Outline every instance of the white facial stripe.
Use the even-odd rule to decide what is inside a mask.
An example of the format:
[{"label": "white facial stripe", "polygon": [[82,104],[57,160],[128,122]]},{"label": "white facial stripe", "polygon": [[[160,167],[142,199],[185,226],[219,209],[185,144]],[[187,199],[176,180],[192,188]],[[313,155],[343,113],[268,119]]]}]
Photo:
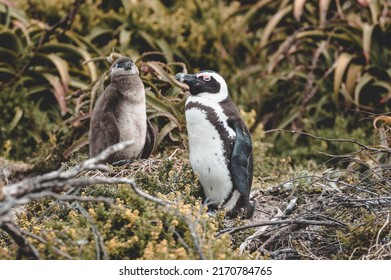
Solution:
[{"label": "white facial stripe", "polygon": [[186,104],[189,102],[197,102],[205,106],[207,106],[211,108],[215,111],[217,116],[219,120],[223,125],[225,130],[229,132],[229,137],[234,138],[236,137],[236,134],[234,130],[230,127],[229,127],[227,122],[228,118],[224,113],[222,107],[217,103],[206,96],[207,98],[202,97],[202,95],[213,95],[211,94],[203,93],[196,96],[191,96],[186,100]]},{"label": "white facial stripe", "polygon": [[220,84],[220,92],[218,93],[212,93],[204,92],[197,95],[197,97],[200,97],[201,99],[205,99],[209,100],[213,102],[220,102],[228,98],[228,90],[227,85],[225,81],[219,74],[210,72],[205,72],[197,74],[197,77],[201,77],[205,76],[212,77]]},{"label": "white facial stripe", "polygon": [[204,73],[198,73],[200,74],[196,74],[197,79],[198,78],[201,78],[205,81],[209,81],[211,79],[211,75]]}]

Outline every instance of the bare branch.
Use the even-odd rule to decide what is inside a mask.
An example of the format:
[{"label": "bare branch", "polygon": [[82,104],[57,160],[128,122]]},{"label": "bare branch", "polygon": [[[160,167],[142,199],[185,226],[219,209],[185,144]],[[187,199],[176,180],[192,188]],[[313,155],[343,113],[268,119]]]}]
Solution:
[{"label": "bare branch", "polygon": [[[21,228],[21,232],[25,235],[37,240],[38,241],[46,245],[47,245],[47,241],[45,240],[41,237],[37,235],[22,229]],[[70,255],[62,251],[56,247],[52,245],[50,245],[50,247],[54,252],[63,257],[70,260],[73,258]]]},{"label": "bare branch", "polygon": [[230,234],[232,234],[245,229],[269,225],[283,225],[285,224],[290,225],[288,224],[309,225],[325,226],[336,227],[343,227],[347,225],[345,225],[340,223],[329,221],[308,220],[304,219],[298,219],[296,220],[291,219],[287,220],[269,221],[264,221],[252,224],[249,224],[241,226],[223,229],[223,230],[219,232],[219,236],[220,235],[227,232]]},{"label": "bare branch", "polygon": [[[127,141],[125,142],[121,142],[109,147],[93,158],[87,160],[65,171],[61,167],[60,169],[46,174],[31,178],[29,178],[11,185],[4,187],[2,190],[6,199],[9,197],[18,198],[30,193],[38,192],[49,189],[55,192],[60,192],[65,190],[72,186],[71,183],[75,182],[76,186],[88,186],[88,179],[73,179],[85,170],[92,170],[96,169],[108,171],[109,167],[99,164],[112,154],[124,149],[133,144],[133,141]],[[91,184],[95,184],[95,182],[91,182]]]},{"label": "bare branch", "polygon": [[18,246],[19,247],[18,254],[18,258],[25,257],[29,259],[40,259],[39,254],[37,250],[24,236],[19,227],[14,224],[10,222],[6,222],[1,225],[1,229],[3,230],[10,235]]},{"label": "bare branch", "polygon": [[391,154],[391,149],[384,147],[386,148],[377,148],[371,147],[360,142],[355,139],[341,139],[327,138],[318,136],[305,132],[297,131],[293,130],[277,129],[273,129],[265,131],[265,133],[283,132],[294,133],[292,134],[298,133],[302,135],[308,136],[315,139],[320,140],[331,142],[346,143],[351,143],[356,145],[365,150],[376,152],[381,152]]},{"label": "bare branch", "polygon": [[90,224],[93,233],[96,246],[96,250],[97,258],[99,261],[101,258],[101,254],[102,252],[102,257],[103,261],[108,259],[108,254],[106,249],[104,245],[103,238],[98,230],[95,225],[94,222],[89,214],[85,208],[81,206],[79,202],[76,202],[76,209],[78,209],[83,216],[87,219]]},{"label": "bare branch", "polygon": [[191,218],[187,217],[184,217],[184,219],[189,229],[197,252],[200,257],[201,260],[205,260],[205,257],[201,247],[201,244],[200,239],[197,233],[196,227],[197,223],[196,222],[192,222]]},{"label": "bare branch", "polygon": [[[106,202],[104,203],[113,204],[113,199],[101,197],[81,197],[67,193],[61,195],[60,193],[74,188],[78,188],[98,184],[125,184],[131,187],[134,192],[140,196],[159,205],[168,206],[174,203],[153,196],[145,192],[138,187],[134,180],[126,178],[107,177],[99,176],[95,177],[79,178],[83,172],[91,170],[97,170],[110,171],[108,166],[101,164],[108,157],[112,154],[124,149],[133,144],[133,140],[116,144],[108,148],[95,157],[89,159],[65,171],[63,168],[49,173],[24,180],[0,189],[0,196],[2,199],[0,203],[0,227],[12,237],[19,248],[20,254],[28,258],[39,259],[38,251],[30,244],[21,230],[17,226],[12,223],[12,219],[11,210],[16,206],[23,205],[32,201],[47,197],[52,197],[58,200],[69,201],[76,201],[77,208],[81,213],[90,222],[96,243],[99,248],[97,250],[97,257],[100,258],[102,252],[103,259],[107,259],[108,255],[105,249],[102,236],[99,233],[87,211],[79,205],[78,201]],[[70,257],[63,254],[64,257],[68,258]],[[41,238],[40,242],[44,241]]]},{"label": "bare branch", "polygon": [[[243,253],[249,246],[249,244],[254,244],[253,240],[259,240],[261,236],[265,234],[268,229],[270,225],[264,225],[259,229],[255,232],[255,233],[248,237],[246,239],[240,246],[240,252]],[[296,204],[298,198],[294,197],[288,204],[285,210],[282,212],[278,209],[279,210],[277,214],[272,218],[270,222],[275,222],[284,218],[285,218],[291,214]]]}]

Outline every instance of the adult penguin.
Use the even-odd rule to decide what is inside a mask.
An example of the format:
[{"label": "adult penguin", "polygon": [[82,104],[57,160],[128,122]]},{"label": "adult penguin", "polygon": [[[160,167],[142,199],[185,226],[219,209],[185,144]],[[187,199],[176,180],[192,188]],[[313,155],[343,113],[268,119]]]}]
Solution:
[{"label": "adult penguin", "polygon": [[222,206],[227,212],[228,217],[236,217],[240,212],[244,212],[246,218],[251,218],[255,207],[250,203],[249,198],[253,175],[253,165],[252,140],[249,131],[241,117],[237,107],[230,99],[227,85],[223,77],[213,71],[202,71],[195,74],[178,73],[175,78],[181,82],[187,84],[191,95],[186,101],[185,111],[189,143],[190,160],[193,170],[199,174],[199,178],[207,201],[213,206]]}]

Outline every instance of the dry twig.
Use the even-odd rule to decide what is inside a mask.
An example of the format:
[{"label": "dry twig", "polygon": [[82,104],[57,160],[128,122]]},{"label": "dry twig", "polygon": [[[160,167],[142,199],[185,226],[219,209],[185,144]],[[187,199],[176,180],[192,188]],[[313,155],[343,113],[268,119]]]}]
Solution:
[{"label": "dry twig", "polygon": [[[146,199],[164,207],[168,212],[172,212],[186,223],[192,236],[194,247],[201,260],[206,258],[202,250],[202,239],[199,235],[198,231],[199,223],[199,217],[201,213],[195,218],[190,213],[184,214],[180,212],[173,202],[155,197],[145,192],[137,186],[133,179],[128,179],[129,171],[121,170],[118,172],[113,172],[107,165],[101,164],[107,157],[116,152],[133,144],[129,141],[111,146],[95,157],[87,160],[67,170],[60,169],[46,174],[24,180],[11,185],[7,186],[2,189],[3,198],[0,204],[0,225],[15,241],[19,247],[22,256],[35,259],[39,258],[37,250],[28,242],[27,237],[33,238],[42,243],[46,244],[45,240],[37,236],[33,236],[29,233],[20,229],[11,223],[14,217],[11,215],[13,208],[46,197],[52,197],[60,201],[74,201],[76,209],[87,219],[91,227],[96,246],[96,253],[97,259],[108,259],[108,253],[104,245],[103,238],[99,232],[88,212],[78,203],[84,201],[95,202],[103,202],[109,204],[113,204],[113,199],[102,197],[81,197],[75,194],[74,189],[99,184],[127,184],[138,195]],[[143,172],[152,166],[156,165],[156,160],[149,160],[138,163],[134,163],[132,167],[134,172]],[[51,248],[58,254],[66,258],[72,258],[53,246]],[[185,242],[183,246],[189,250],[191,249]],[[178,240],[184,241],[182,237]],[[108,174],[114,177],[107,177]]]},{"label": "dry twig", "polygon": [[[11,236],[19,247],[20,255],[29,258],[38,259],[39,255],[36,249],[30,243],[27,239],[27,235],[12,222],[13,218],[12,211],[15,207],[46,197],[53,197],[58,200],[73,201],[86,201],[112,203],[112,199],[100,197],[81,197],[74,195],[60,193],[68,190],[97,184],[127,184],[139,195],[144,198],[160,205],[167,206],[174,203],[150,195],[142,191],[132,179],[104,177],[100,176],[87,178],[77,178],[84,172],[90,170],[99,170],[110,171],[108,166],[101,164],[108,156],[129,146],[134,142],[129,141],[119,143],[108,148],[95,157],[87,160],[67,170],[60,169],[46,174],[27,179],[5,187],[1,188],[0,217],[0,227]],[[103,253],[103,258],[107,258],[102,239],[89,218],[94,233],[99,251]],[[88,219],[86,214],[79,206],[79,210]]]}]

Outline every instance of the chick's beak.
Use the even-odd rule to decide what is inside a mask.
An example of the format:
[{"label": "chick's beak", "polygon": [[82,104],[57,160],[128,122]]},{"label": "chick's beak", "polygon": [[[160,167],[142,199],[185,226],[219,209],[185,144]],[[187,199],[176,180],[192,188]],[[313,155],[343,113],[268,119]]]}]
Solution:
[{"label": "chick's beak", "polygon": [[125,63],[124,68],[126,70],[131,70],[133,66],[133,62],[129,61]]}]

